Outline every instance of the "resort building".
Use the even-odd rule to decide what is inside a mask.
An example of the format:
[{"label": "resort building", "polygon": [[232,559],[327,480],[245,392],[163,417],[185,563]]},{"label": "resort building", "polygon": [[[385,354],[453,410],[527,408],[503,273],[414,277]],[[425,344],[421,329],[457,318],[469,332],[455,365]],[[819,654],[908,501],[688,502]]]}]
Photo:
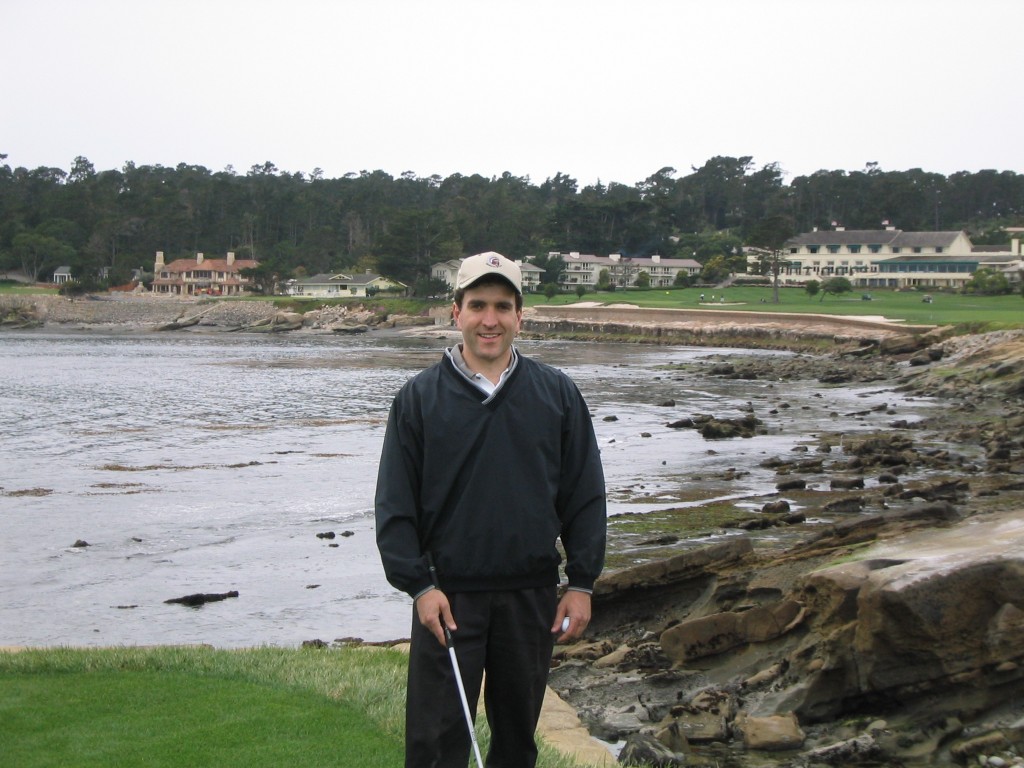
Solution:
[{"label": "resort building", "polygon": [[1021,257],[1020,240],[1015,238],[1007,248],[974,247],[965,231],[921,232],[905,232],[888,225],[882,230],[847,230],[839,225],[832,230],[807,232],[790,239],[784,246],[783,261],[779,274],[780,283],[804,283],[810,280],[823,281],[836,276],[847,277],[855,287],[913,288],[918,287],[959,289],[963,287],[980,267],[988,267],[1019,275]]},{"label": "resort building", "polygon": [[248,280],[241,275],[241,270],[258,266],[258,262],[254,260],[236,259],[234,252],[228,252],[225,259],[206,259],[203,253],[197,253],[194,259],[177,259],[168,264],[164,264],[164,253],[159,250],[156,254],[152,287],[154,293],[185,295],[238,295],[244,293],[248,286]]},{"label": "resort building", "polygon": [[635,286],[640,273],[648,273],[651,288],[670,287],[676,284],[677,275],[681,273],[691,278],[701,273],[702,265],[694,259],[667,258],[657,255],[646,257],[628,257],[617,253],[602,257],[571,252],[566,254],[553,252],[548,257],[560,257],[566,266],[559,284],[564,288],[574,289],[579,285],[591,290],[597,289],[602,271],[607,271],[610,285],[623,288]]},{"label": "resort building", "polygon": [[[641,272],[648,273],[651,287],[673,287],[680,272],[692,278],[700,273],[702,266],[697,260],[665,258],[658,255],[647,257],[627,257],[617,253],[605,257],[576,253],[548,252],[548,258],[560,258],[565,266],[558,285],[564,290],[572,290],[579,286],[592,290],[597,289],[602,271],[607,270],[609,283],[617,287],[634,287]],[[543,270],[531,262],[531,256],[516,261],[522,271],[524,292],[539,291]],[[434,264],[431,269],[431,277],[443,281],[450,287],[454,285],[461,260],[451,260]]]}]

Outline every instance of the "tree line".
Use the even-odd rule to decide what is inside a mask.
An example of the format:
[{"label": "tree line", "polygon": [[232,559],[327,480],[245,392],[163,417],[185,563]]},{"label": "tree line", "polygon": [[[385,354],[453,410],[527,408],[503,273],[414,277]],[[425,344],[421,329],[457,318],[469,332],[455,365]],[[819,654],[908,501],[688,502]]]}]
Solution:
[{"label": "tree line", "polygon": [[583,186],[561,172],[539,183],[507,173],[491,179],[477,174],[421,177],[408,171],[396,177],[377,169],[327,179],[319,168],[308,174],[285,172],[268,162],[238,174],[231,166],[220,172],[182,163],[175,167],[127,163],[119,170],[98,170],[84,157],[76,157],[70,170],[0,166],[0,271],[17,269],[44,281],[58,265],[70,265],[75,275],[108,273],[112,284],[125,279],[132,269],[151,270],[155,251],[164,251],[167,261],[201,251],[218,257],[231,250],[240,258],[255,258],[273,273],[288,277],[366,268],[426,291],[432,263],[492,249],[512,257],[541,256],[553,251],[689,258],[726,268],[741,261],[743,244],[776,249],[791,234],[838,223],[850,229],[879,229],[886,220],[904,231],[968,230],[975,244],[1009,242],[1001,228],[1024,223],[1024,175],[1009,171],[986,170],[943,175],[920,170],[885,171],[872,162],[859,171],[823,170],[785,182],[778,163],[756,167],[751,157],[716,156],[682,174],[667,166],[636,184],[600,183]]}]

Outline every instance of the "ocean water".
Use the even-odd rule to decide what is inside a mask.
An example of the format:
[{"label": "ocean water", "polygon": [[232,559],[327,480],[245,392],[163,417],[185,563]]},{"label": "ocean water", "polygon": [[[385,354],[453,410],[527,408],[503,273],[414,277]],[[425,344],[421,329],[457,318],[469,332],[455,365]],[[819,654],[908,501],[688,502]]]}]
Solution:
[{"label": "ocean water", "polygon": [[[293,646],[310,639],[390,640],[409,636],[410,599],[387,585],[375,549],[372,504],[377,462],[390,398],[406,379],[436,360],[454,339],[435,334],[259,335],[216,333],[151,334],[35,331],[0,333],[0,645],[87,645],[207,643],[220,647]],[[662,368],[667,363],[704,360],[729,350],[558,342],[522,342],[520,350],[563,369],[577,381],[593,412],[608,483],[610,515],[676,506],[679,492],[696,478],[737,466],[749,472],[735,485],[734,493],[770,493],[775,475],[756,466],[765,455],[784,453],[822,429],[834,429],[836,411],[871,411],[847,428],[872,429],[893,418],[871,408],[884,403],[910,419],[932,407],[927,401],[908,401],[885,387],[833,388],[825,403],[815,386],[676,376]],[[784,398],[790,406],[784,418],[765,417],[769,435],[708,444],[694,432],[666,429],[666,422],[702,412],[735,417],[749,403],[768,406]],[[239,596],[193,608],[164,602],[187,594],[233,592]]]}]

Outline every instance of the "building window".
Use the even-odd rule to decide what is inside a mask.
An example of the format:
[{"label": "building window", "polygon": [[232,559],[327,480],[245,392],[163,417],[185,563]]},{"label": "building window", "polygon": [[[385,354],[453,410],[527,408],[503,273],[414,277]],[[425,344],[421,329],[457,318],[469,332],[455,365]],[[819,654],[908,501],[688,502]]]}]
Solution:
[{"label": "building window", "polygon": [[912,248],[913,253],[918,254],[922,253],[922,248],[919,246]]},{"label": "building window", "polygon": [[854,244],[848,246],[850,253],[855,254],[860,253],[862,245],[858,244]]},{"label": "building window", "polygon": [[869,246],[869,251],[873,254],[878,254],[881,250],[881,244],[873,244]]},{"label": "building window", "polygon": [[943,253],[944,249],[944,248],[940,246],[935,248],[935,253],[939,254]]},{"label": "building window", "polygon": [[833,254],[837,254],[840,250],[840,246],[838,245],[829,245],[828,248],[829,253]]},{"label": "building window", "polygon": [[819,253],[820,246],[818,245],[812,245],[808,246],[808,252],[811,254],[815,254]]},{"label": "building window", "polygon": [[892,252],[893,254],[897,254],[901,253],[901,247],[897,246],[896,246],[892,248]]}]

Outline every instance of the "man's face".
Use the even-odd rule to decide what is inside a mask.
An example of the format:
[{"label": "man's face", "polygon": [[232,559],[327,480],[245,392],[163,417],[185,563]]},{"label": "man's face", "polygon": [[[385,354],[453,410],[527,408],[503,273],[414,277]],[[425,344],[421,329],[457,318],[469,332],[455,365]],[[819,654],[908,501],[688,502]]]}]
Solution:
[{"label": "man's face", "polygon": [[516,309],[516,295],[511,287],[500,284],[488,284],[466,289],[461,308],[456,305],[453,311],[457,326],[463,332],[463,357],[473,370],[490,368],[499,364],[503,366],[508,362],[509,350],[521,326],[522,312]]}]

